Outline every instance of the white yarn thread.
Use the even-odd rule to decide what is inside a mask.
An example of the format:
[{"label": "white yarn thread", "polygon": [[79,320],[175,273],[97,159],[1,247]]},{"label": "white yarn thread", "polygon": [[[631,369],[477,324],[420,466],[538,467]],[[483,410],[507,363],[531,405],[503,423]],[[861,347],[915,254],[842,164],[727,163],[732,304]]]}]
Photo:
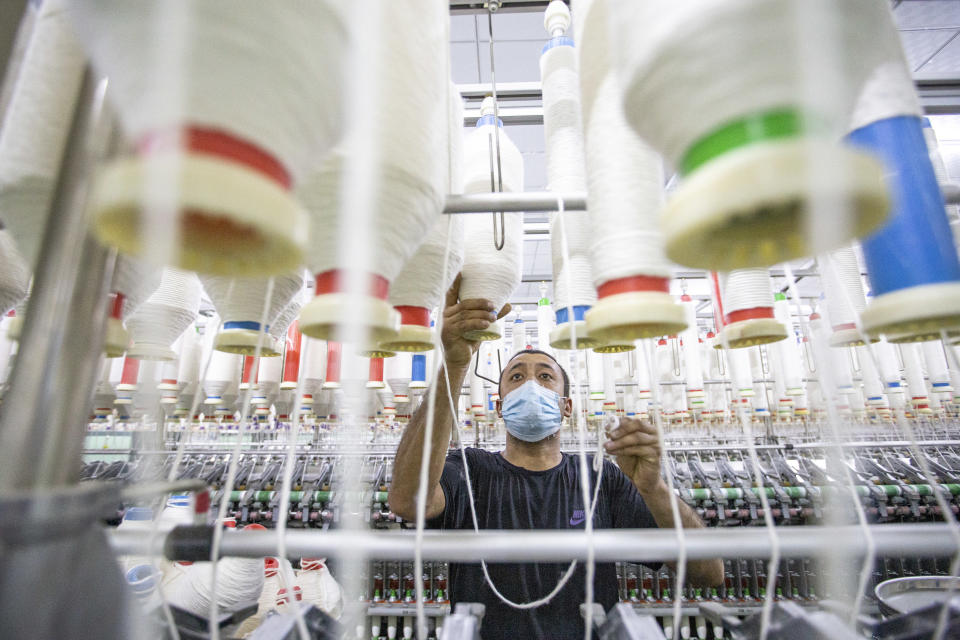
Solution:
[{"label": "white yarn thread", "polygon": [[85,58],[74,36],[65,0],[47,0],[40,5],[0,132],[0,215],[6,228],[16,239],[24,259],[31,269],[35,266],[53,197],[53,191],[82,79]]},{"label": "white yarn thread", "polygon": [[697,303],[692,300],[681,302],[684,307],[687,327],[682,334],[683,349],[685,368],[686,386],[687,390],[703,390],[703,374],[700,353],[699,334],[696,316],[696,309]]},{"label": "white yarn thread", "polygon": [[865,298],[858,260],[853,248],[847,247],[829,253],[821,269],[821,279],[827,305],[827,313],[832,327],[850,324],[856,324],[865,307]]},{"label": "white yarn thread", "polygon": [[[612,33],[624,87],[624,109],[630,125],[676,166],[687,149],[696,141],[721,126],[754,114],[795,105],[829,119],[828,124],[838,128],[848,124],[835,119],[846,117],[869,73],[890,54],[875,42],[875,29],[881,29],[883,15],[875,10],[875,0],[853,0],[838,3],[831,0],[811,0],[800,5],[789,0],[693,0],[681,3],[665,0],[636,3],[629,0],[610,0]],[[824,16],[817,24],[823,28],[816,34],[826,42],[841,43],[845,53],[833,70],[846,82],[832,84],[830,95],[807,91],[803,60],[806,43],[799,39],[805,32],[796,25],[804,17],[801,11]]]},{"label": "white yarn thread", "polygon": [[409,403],[409,387],[411,378],[412,362],[412,354],[407,352],[398,352],[396,356],[385,359],[385,377],[394,395],[394,401],[399,413],[405,414],[409,413],[408,404],[403,403]]},{"label": "white yarn thread", "polygon": [[200,374],[201,361],[203,350],[196,328],[188,327],[181,336],[179,344],[177,378],[183,394],[191,394],[196,392]]},{"label": "white yarn thread", "polygon": [[[523,223],[521,213],[504,213],[503,218],[503,248],[497,252],[494,242],[494,223],[489,215],[469,215],[465,217],[464,241],[465,245],[460,292],[460,299],[488,299],[498,310],[504,305],[520,283],[522,274]],[[523,192],[524,173],[522,155],[501,127],[499,134],[501,171],[498,176],[495,159],[491,170],[491,148],[495,151],[494,126],[491,122],[476,128],[464,137],[464,189],[466,194],[491,192],[491,172],[495,188],[502,181],[503,192]],[[492,100],[485,100],[480,113],[484,116],[493,116]],[[498,226],[500,214],[495,215]]]},{"label": "white yarn thread", "polygon": [[[343,72],[348,40],[338,3],[328,0],[291,4],[236,3],[229,0],[208,0],[187,5],[121,0],[73,3],[79,35],[98,72],[110,78],[111,99],[130,138],[139,139],[146,134],[192,124],[228,132],[257,145],[277,158],[297,184],[317,156],[341,137],[341,103]],[[182,101],[165,100],[166,83],[155,82],[158,53],[153,45],[165,12],[184,12],[183,59],[189,61],[182,70]]]},{"label": "white yarn thread", "polygon": [[884,386],[873,357],[869,351],[869,346],[861,345],[856,347],[858,358],[860,365],[864,394],[868,401],[873,398],[882,398],[884,391]]},{"label": "white yarn thread", "polygon": [[901,383],[901,373],[894,345],[891,344],[885,340],[882,340],[872,346],[873,351],[876,356],[880,375],[886,387]]},{"label": "white yarn thread", "polygon": [[21,254],[13,237],[5,230],[0,230],[0,315],[4,316],[19,303],[25,299],[29,292],[31,273],[31,269]]},{"label": "white yarn thread", "polygon": [[314,395],[318,393],[325,379],[326,374],[327,342],[303,336],[301,346],[303,354],[300,375],[304,382],[304,393]]},{"label": "white yarn thread", "polygon": [[163,269],[159,288],[125,321],[132,340],[131,352],[137,352],[138,347],[151,349],[164,348],[169,349],[174,342],[196,318],[200,302],[200,283],[194,273],[167,267]]},{"label": "white yarn thread", "polygon": [[914,343],[906,343],[899,345],[904,368],[904,375],[910,396],[915,398],[928,396],[927,386],[924,377],[921,362],[921,353],[918,345]]},{"label": "white yarn thread", "polygon": [[772,309],[774,303],[771,282],[768,269],[764,268],[753,268],[749,269],[741,269],[719,274],[722,294],[724,314],[728,314],[734,311],[763,307],[768,307]]},{"label": "white yarn thread", "polygon": [[298,316],[303,304],[303,295],[295,295],[272,322],[269,327],[268,333],[281,345],[285,344],[287,333],[290,326]]},{"label": "white yarn thread", "polygon": [[[264,301],[270,278],[235,278],[207,275],[199,275],[200,281],[224,323],[237,322],[248,322],[259,323]],[[268,327],[272,325],[279,315],[295,296],[303,287],[303,279],[300,272],[273,277],[273,294],[268,312]]]},{"label": "white yarn thread", "polygon": [[[437,53],[449,46],[444,37],[449,8],[437,0],[419,3],[417,12],[402,3],[384,3],[379,11],[382,20],[377,85],[380,96],[376,102],[377,118],[369,123],[378,146],[371,184],[372,219],[370,223],[372,264],[355,266],[393,281],[440,215],[449,179],[447,78],[444,57]],[[329,154],[300,190],[301,198],[312,216],[308,265],[312,272],[319,273],[353,264],[356,258],[339,251],[339,226],[352,224],[349,212],[341,211],[344,195],[341,191],[351,149],[339,147]]]},{"label": "white yarn thread", "polygon": [[943,344],[938,340],[936,341],[928,341],[920,343],[927,374],[931,385],[950,383],[950,378],[945,354]]},{"label": "white yarn thread", "polygon": [[162,275],[161,269],[136,258],[124,255],[118,255],[111,288],[115,292],[122,293],[125,297],[122,314],[124,320],[134,313],[160,286]]},{"label": "white yarn thread", "polygon": [[588,211],[592,226],[591,261],[595,286],[616,279],[636,275],[670,277],[671,269],[664,252],[658,217],[663,204],[663,169],[660,155],[646,144],[628,125],[621,106],[622,89],[612,64],[607,21],[607,0],[577,0],[573,5],[579,41],[580,87],[582,99],[588,193]]},{"label": "white yarn thread", "polygon": [[243,356],[214,350],[210,355],[210,359],[203,387],[208,398],[215,397],[223,398],[229,392],[233,392],[238,388],[242,372]]}]

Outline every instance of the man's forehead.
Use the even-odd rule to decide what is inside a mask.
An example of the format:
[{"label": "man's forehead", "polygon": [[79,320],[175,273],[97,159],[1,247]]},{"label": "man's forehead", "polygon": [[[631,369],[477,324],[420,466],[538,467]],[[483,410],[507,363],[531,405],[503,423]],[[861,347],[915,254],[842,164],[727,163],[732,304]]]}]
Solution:
[{"label": "man's forehead", "polygon": [[507,370],[519,365],[545,365],[552,369],[559,371],[559,366],[553,359],[546,355],[533,353],[524,353],[516,356],[508,363]]}]

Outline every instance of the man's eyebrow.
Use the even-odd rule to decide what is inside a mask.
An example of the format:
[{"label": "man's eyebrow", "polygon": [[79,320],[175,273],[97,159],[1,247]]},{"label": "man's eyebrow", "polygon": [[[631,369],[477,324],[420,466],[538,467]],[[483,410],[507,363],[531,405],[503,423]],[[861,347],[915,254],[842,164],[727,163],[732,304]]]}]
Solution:
[{"label": "man's eyebrow", "polygon": [[549,369],[550,371],[555,373],[556,371],[555,367],[550,363],[544,362],[537,362],[536,365],[538,367],[544,367]]},{"label": "man's eyebrow", "polygon": [[523,362],[517,362],[510,366],[507,370],[508,373],[519,367],[523,366]]}]

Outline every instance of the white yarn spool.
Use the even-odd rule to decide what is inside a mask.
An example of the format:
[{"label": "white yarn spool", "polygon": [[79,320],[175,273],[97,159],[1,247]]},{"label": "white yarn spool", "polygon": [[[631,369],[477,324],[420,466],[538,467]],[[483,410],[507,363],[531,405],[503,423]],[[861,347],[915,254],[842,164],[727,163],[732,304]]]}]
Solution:
[{"label": "white yarn spool", "polygon": [[[217,576],[217,604],[219,610],[226,613],[236,611],[242,606],[258,600],[264,584],[263,559],[226,557],[218,561]],[[184,575],[166,592],[167,602],[202,617],[208,616],[210,610],[212,575],[212,565],[208,562],[197,562],[183,569]]]},{"label": "white yarn spool", "polygon": [[872,348],[877,358],[879,367],[879,372],[886,388],[890,391],[899,392],[901,385],[901,377],[900,366],[896,354],[895,347],[884,339],[872,346]]},{"label": "white yarn spool", "polygon": [[[305,246],[306,217],[290,192],[318,157],[341,136],[341,96],[347,34],[338,3],[322,0],[297,6],[211,0],[200,3],[179,4],[102,0],[90,3],[74,2],[79,35],[99,73],[110,78],[111,97],[127,135],[139,143],[139,157],[120,159],[105,167],[93,195],[95,227],[101,239],[131,254],[150,251],[148,210],[160,202],[177,217],[169,222],[178,228],[172,256],[160,256],[185,269],[235,276],[281,274],[299,266]],[[158,192],[157,179],[168,182],[172,195]]]},{"label": "white yarn spool", "polygon": [[683,295],[681,304],[685,313],[685,320],[687,327],[681,334],[682,339],[685,369],[686,389],[688,398],[700,398],[704,397],[703,373],[700,357],[701,353],[698,327],[696,317],[696,303],[687,295]]},{"label": "white yarn spool", "polygon": [[74,35],[67,7],[67,0],[48,0],[41,4],[35,17],[32,32],[26,48],[0,132],[0,216],[5,227],[16,240],[29,269],[35,267],[53,196],[53,192],[81,83],[85,59]]},{"label": "white yarn spool", "polygon": [[798,396],[803,394],[802,367],[800,348],[801,348],[794,335],[788,335],[787,339],[771,347],[778,351],[778,357],[782,363],[783,381],[786,396]]},{"label": "white yarn spool", "polygon": [[314,396],[319,392],[325,381],[328,342],[311,338],[304,336],[302,343],[303,359],[300,376],[303,380],[304,394]]},{"label": "white yarn spool", "polygon": [[[751,397],[754,395],[753,382],[749,352],[750,351],[738,349],[724,351],[728,361],[729,371],[729,375],[740,397]],[[733,397],[736,398],[736,392]]]},{"label": "white yarn spool", "polygon": [[[879,165],[864,154],[840,147],[828,135],[844,125],[859,88],[882,54],[870,29],[878,24],[871,0],[793,2],[789,0],[696,0],[688,2],[610,0],[612,28],[624,81],[626,119],[643,138],[651,142],[686,177],[672,197],[662,219],[669,258],[683,265],[722,270],[772,264],[809,254],[804,218],[816,197],[829,193],[852,203],[853,224],[835,234],[816,252],[836,246],[881,224],[888,210]],[[844,57],[831,56],[828,72],[838,76],[824,92],[809,91],[807,48],[819,46],[801,39],[809,34],[844,50]],[[732,131],[743,136],[741,145],[713,146],[717,139]],[[803,119],[810,115],[827,124],[823,133],[804,130]],[[810,187],[812,177],[818,178],[815,191]],[[801,27],[816,22],[817,30]]]},{"label": "white yarn spool", "polygon": [[322,276],[344,270],[361,270],[371,281],[355,322],[362,323],[371,341],[378,343],[395,337],[399,326],[397,315],[386,302],[389,288],[439,217],[449,183],[448,138],[449,123],[447,61],[449,8],[439,0],[419,2],[417,12],[402,3],[382,3],[377,12],[381,24],[375,81],[379,97],[375,99],[376,118],[363,126],[373,127],[378,147],[371,173],[369,263],[359,265],[357,256],[345,255],[340,246],[342,225],[352,225],[350,212],[342,210],[343,182],[353,150],[342,146],[332,151],[299,192],[312,217],[308,266],[317,277],[317,297],[303,308],[299,325],[304,334],[328,340],[339,321],[345,293],[337,277],[326,287],[320,287]]},{"label": "white yarn spool", "polygon": [[[283,586],[282,575],[293,575],[292,566],[288,560],[269,557],[264,559],[264,573],[265,577],[258,601],[258,608],[256,613],[245,620],[238,629],[235,635],[240,638],[245,637],[254,631],[264,620],[268,612],[276,610],[277,591]],[[285,573],[280,571],[280,561],[285,565]]]},{"label": "white yarn spool", "polygon": [[[269,289],[269,280],[261,278],[232,278],[219,276],[201,275],[200,280],[224,323],[213,345],[217,350],[253,356],[260,342],[260,356],[271,357],[282,355],[282,347],[269,332],[261,338],[261,322],[265,300]],[[273,287],[267,314],[267,332],[296,294],[303,288],[303,277],[297,272],[273,277]]]},{"label": "white yarn spool", "polygon": [[217,406],[225,404],[225,396],[235,392],[239,385],[242,371],[243,356],[216,350],[209,354],[209,363],[206,377],[203,383],[203,387],[206,394],[205,404]]},{"label": "white yarn spool", "polygon": [[884,392],[884,385],[877,367],[871,354],[870,348],[864,345],[856,346],[857,355],[860,364],[864,395],[868,404],[874,406],[878,406],[885,403]]},{"label": "white yarn spool", "polygon": [[832,251],[820,267],[821,279],[827,305],[827,312],[833,331],[830,341],[830,346],[852,346],[862,343],[856,324],[866,305],[865,296],[857,256],[851,246]]},{"label": "white yarn spool", "polygon": [[271,336],[280,345],[281,351],[284,347],[285,343],[290,326],[298,316],[303,304],[302,290],[296,294],[273,321],[270,325],[268,332]]},{"label": "white yarn spool", "polygon": [[[381,343],[380,347],[390,351],[425,351],[433,348],[433,331],[430,326],[429,313],[443,301],[445,294],[462,267],[464,251],[464,217],[455,215],[449,217],[445,216],[436,221],[417,251],[406,263],[391,287],[388,302],[399,312],[401,323],[398,336]],[[442,282],[445,254],[447,281]],[[450,253],[446,254],[449,236]]]},{"label": "white yarn spool", "polygon": [[300,563],[302,568],[297,577],[297,584],[301,587],[302,597],[304,602],[315,605],[336,619],[341,617],[343,609],[343,591],[325,564],[325,558],[319,559],[311,559],[303,558]]},{"label": "white yarn spool", "polygon": [[923,373],[920,346],[915,343],[906,343],[899,346],[904,368],[904,373],[909,395],[914,406],[926,403],[928,396],[928,389]]},{"label": "white yarn spool", "polygon": [[179,346],[177,378],[182,393],[191,395],[196,393],[202,364],[203,348],[195,328],[188,327],[181,336]]},{"label": "white yarn spool", "polygon": [[398,353],[396,357],[385,360],[385,375],[387,382],[394,394],[393,402],[402,416],[410,413],[409,405],[410,401],[409,394],[409,388],[411,380],[412,355],[408,353]]},{"label": "white yarn spool", "polygon": [[589,399],[593,401],[602,401],[604,398],[604,375],[603,366],[604,356],[599,353],[592,351],[587,351],[586,354],[586,376],[588,383]]},{"label": "white yarn spool", "polygon": [[[0,315],[4,316],[19,303],[28,296],[31,277],[31,269],[21,254],[14,239],[7,230],[0,230]],[[0,200],[2,200],[2,192],[0,192]]]},{"label": "white yarn spool", "polygon": [[725,325],[718,343],[719,347],[741,348],[779,341],[787,337],[786,328],[774,317],[772,285],[768,270],[763,268],[737,270],[719,274]]},{"label": "white yarn spool", "polygon": [[129,346],[130,336],[123,323],[159,288],[162,270],[137,259],[122,255],[117,258],[111,285],[112,296],[110,313],[104,343],[104,351],[108,357],[120,357]]},{"label": "white yarn spool", "polygon": [[[471,215],[466,217],[464,236],[465,247],[460,292],[460,299],[485,299],[490,301],[496,309],[502,308],[521,281],[523,237],[522,213],[504,213],[503,217],[502,250],[498,251],[495,246],[494,225],[499,225],[500,214],[494,215],[494,223],[487,215]],[[467,134],[464,141],[464,193],[482,193],[491,191],[491,174],[494,191],[502,184],[503,192],[522,192],[524,179],[523,160],[519,150],[503,130],[502,123],[494,123],[493,100],[488,98],[482,102],[481,115],[476,128]],[[467,332],[464,336],[474,340],[497,340],[502,334],[500,327],[494,323],[485,330]],[[496,158],[491,162],[491,148],[496,152],[495,127],[499,127],[500,171],[498,175]]]},{"label": "white yarn spool", "polygon": [[484,380],[471,371],[469,374],[469,386],[470,406],[471,412],[475,417],[480,418],[486,416],[487,397]]},{"label": "white yarn spool", "polygon": [[541,294],[538,301],[537,312],[537,348],[550,354],[553,355],[553,350],[550,346],[549,341],[550,334],[553,329],[555,316],[551,308],[549,299],[546,296],[546,285],[541,283]]},{"label": "white yarn spool", "polygon": [[511,348],[511,354],[514,354],[525,349],[527,345],[526,326],[518,311],[518,314],[512,323]]},{"label": "white yarn spool", "polygon": [[616,382],[617,378],[615,364],[616,354],[609,354],[607,355],[601,355],[603,394],[603,410],[606,412],[616,412],[617,408],[617,401]]},{"label": "white yarn spool", "polygon": [[196,318],[200,302],[200,284],[195,274],[164,267],[159,287],[127,320],[127,327],[133,343],[127,354],[133,357],[148,360],[171,360],[177,356],[170,347],[173,343]]},{"label": "white yarn spool", "polygon": [[647,359],[647,354],[642,344],[633,352],[635,359],[635,370],[634,379],[637,385],[638,400],[644,401],[649,400],[651,396],[651,391],[650,368]]},{"label": "white yarn spool", "polygon": [[950,378],[944,347],[942,341],[926,341],[919,344],[921,348],[927,374],[929,378],[930,386],[934,393],[949,393],[953,391]]},{"label": "white yarn spool", "polygon": [[[609,48],[607,0],[577,0],[574,5],[575,30],[580,39],[579,60],[586,161],[589,191],[589,216],[592,226],[590,257],[594,281],[601,298],[588,315],[587,326],[593,336],[613,340],[627,340],[673,334],[683,329],[683,312],[668,295],[671,270],[664,254],[657,218],[663,203],[663,171],[661,158],[629,128],[620,107],[621,89]],[[640,280],[623,281],[604,288],[606,283],[625,279],[634,276],[648,276]]]}]

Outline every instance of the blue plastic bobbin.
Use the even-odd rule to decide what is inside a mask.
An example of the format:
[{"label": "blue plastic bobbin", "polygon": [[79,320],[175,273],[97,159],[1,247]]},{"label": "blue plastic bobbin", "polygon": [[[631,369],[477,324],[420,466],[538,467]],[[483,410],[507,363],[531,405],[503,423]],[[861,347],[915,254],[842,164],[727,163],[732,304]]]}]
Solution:
[{"label": "blue plastic bobbin", "polygon": [[941,329],[960,330],[960,265],[945,212],[945,203],[935,176],[922,130],[921,118],[914,116],[899,116],[874,122],[850,133],[847,137],[849,144],[869,150],[883,162],[891,193],[892,207],[890,218],[880,230],[864,239],[862,245],[873,296],[862,316],[863,329],[874,335],[885,334],[890,342],[905,342],[934,339],[940,336]]},{"label": "blue plastic bobbin", "polygon": [[411,383],[424,383],[420,386],[425,386],[426,376],[426,354],[415,354],[412,356],[411,379]]}]

